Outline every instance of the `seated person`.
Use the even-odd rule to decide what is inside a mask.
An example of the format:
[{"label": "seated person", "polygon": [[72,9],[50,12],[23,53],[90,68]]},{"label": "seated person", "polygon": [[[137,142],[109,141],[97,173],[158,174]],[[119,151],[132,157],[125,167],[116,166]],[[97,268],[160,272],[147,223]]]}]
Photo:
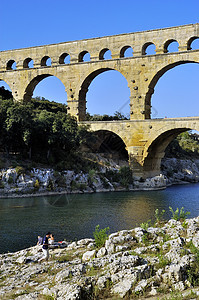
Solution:
[{"label": "seated person", "polygon": [[38,238],[37,245],[42,245],[43,243],[43,238],[42,237],[38,235]]}]

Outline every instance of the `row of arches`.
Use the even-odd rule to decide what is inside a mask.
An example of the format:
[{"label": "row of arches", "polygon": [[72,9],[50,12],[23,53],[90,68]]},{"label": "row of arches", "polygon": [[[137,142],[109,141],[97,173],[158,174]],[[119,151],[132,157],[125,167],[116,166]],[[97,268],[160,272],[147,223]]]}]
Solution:
[{"label": "row of arches", "polygon": [[[163,53],[179,52],[179,44],[177,40],[171,39],[165,42],[163,46]],[[156,49],[157,49],[156,45],[152,42],[146,42],[142,47],[141,51],[141,55],[152,55],[156,54]],[[119,54],[119,58],[127,58],[133,56],[133,48],[129,45],[125,45],[127,46],[122,47]],[[199,37],[192,37],[187,43],[187,50],[194,50],[199,49]],[[97,59],[101,60],[105,60],[112,59],[112,54],[110,49],[105,48],[100,51]],[[91,58],[90,53],[86,49],[78,54],[78,62],[88,62]],[[57,63],[61,65],[66,64],[70,64],[70,54],[66,52],[60,55]],[[51,66],[52,62],[51,57],[46,55],[41,59],[40,64],[41,67],[47,67]],[[34,62],[32,58],[28,56],[23,62],[23,68],[26,69],[30,68],[34,68]],[[6,66],[6,70],[17,70],[17,64],[15,60],[12,59],[7,62]]]},{"label": "row of arches", "polygon": [[[189,63],[173,66],[165,72],[158,75],[158,77],[153,84],[154,92],[151,98],[151,111],[150,118],[167,118],[186,117],[197,116],[198,98],[199,89],[198,82],[199,63]],[[130,91],[127,80],[119,71],[107,69],[102,72],[94,72],[85,78],[80,91],[79,99],[81,99],[83,108],[86,106],[85,111],[93,115],[103,115],[105,114],[113,116],[116,111],[119,112],[127,118],[130,118]],[[43,75],[37,76],[30,81],[25,90],[25,95],[27,95],[26,101],[31,101],[31,96],[35,97],[40,96],[55,102],[67,103],[67,94],[70,95],[70,90],[67,90],[62,81],[57,77],[52,75],[49,71]],[[0,87],[2,82],[1,80]]]}]

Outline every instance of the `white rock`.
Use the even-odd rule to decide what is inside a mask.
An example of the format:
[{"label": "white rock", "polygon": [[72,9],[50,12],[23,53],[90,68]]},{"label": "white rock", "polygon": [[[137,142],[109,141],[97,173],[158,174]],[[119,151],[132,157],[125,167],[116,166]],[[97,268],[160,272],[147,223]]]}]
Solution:
[{"label": "white rock", "polygon": [[97,250],[91,250],[93,251],[88,251],[83,254],[82,259],[83,263],[85,261],[88,261],[95,257],[96,251]]},{"label": "white rock", "polygon": [[96,256],[99,258],[104,256],[105,254],[106,256],[107,251],[105,247],[103,247],[98,250],[100,251],[98,251]]}]

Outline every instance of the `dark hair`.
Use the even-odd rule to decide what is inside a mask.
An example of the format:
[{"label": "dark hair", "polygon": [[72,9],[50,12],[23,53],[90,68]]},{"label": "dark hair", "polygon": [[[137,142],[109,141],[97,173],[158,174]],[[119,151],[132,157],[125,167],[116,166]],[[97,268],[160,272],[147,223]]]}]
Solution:
[{"label": "dark hair", "polygon": [[45,235],[50,235],[52,233],[49,232]]}]

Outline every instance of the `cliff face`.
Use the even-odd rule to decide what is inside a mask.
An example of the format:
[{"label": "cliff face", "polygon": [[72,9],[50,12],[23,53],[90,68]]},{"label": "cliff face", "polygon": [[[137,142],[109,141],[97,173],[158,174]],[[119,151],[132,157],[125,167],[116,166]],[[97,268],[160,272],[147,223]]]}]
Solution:
[{"label": "cliff face", "polygon": [[164,158],[162,161],[162,166],[163,174],[168,177],[168,182],[171,183],[178,183],[186,181],[187,182],[199,182],[199,159],[186,159],[168,158]]},{"label": "cliff face", "polygon": [[198,273],[199,263],[198,257],[199,235],[199,217],[180,221],[172,219],[165,223],[157,222],[154,227],[143,226],[110,234],[103,247],[97,248],[93,239],[85,239],[70,243],[66,243],[64,248],[50,249],[50,258],[48,262],[38,263],[38,259],[42,256],[41,246],[36,246],[13,253],[0,254],[0,299],[16,299],[20,300],[29,299],[80,299],[84,300],[93,299],[131,299],[143,296],[145,299],[152,296],[159,299],[170,299],[170,293],[175,292],[184,300],[189,293],[195,298],[199,293],[199,277]]},{"label": "cliff face", "polygon": [[[83,173],[81,170],[79,173],[69,170],[62,172],[58,172],[51,169],[44,169],[33,168],[30,172],[21,171],[19,172],[17,168],[6,169],[0,170],[0,195],[4,196],[8,195],[22,195],[48,193],[72,193],[95,192],[127,190],[146,190],[164,188],[168,185],[192,182],[199,182],[199,160],[185,160],[173,158],[165,158],[162,162],[162,173],[158,176],[144,180],[138,180],[134,177],[131,181],[126,180],[128,174],[120,175],[119,170],[121,167],[126,168],[128,163],[124,161],[116,161],[102,157],[98,153],[95,158],[101,164],[100,171],[92,170],[88,173]],[[121,181],[121,176],[123,177]]]}]

